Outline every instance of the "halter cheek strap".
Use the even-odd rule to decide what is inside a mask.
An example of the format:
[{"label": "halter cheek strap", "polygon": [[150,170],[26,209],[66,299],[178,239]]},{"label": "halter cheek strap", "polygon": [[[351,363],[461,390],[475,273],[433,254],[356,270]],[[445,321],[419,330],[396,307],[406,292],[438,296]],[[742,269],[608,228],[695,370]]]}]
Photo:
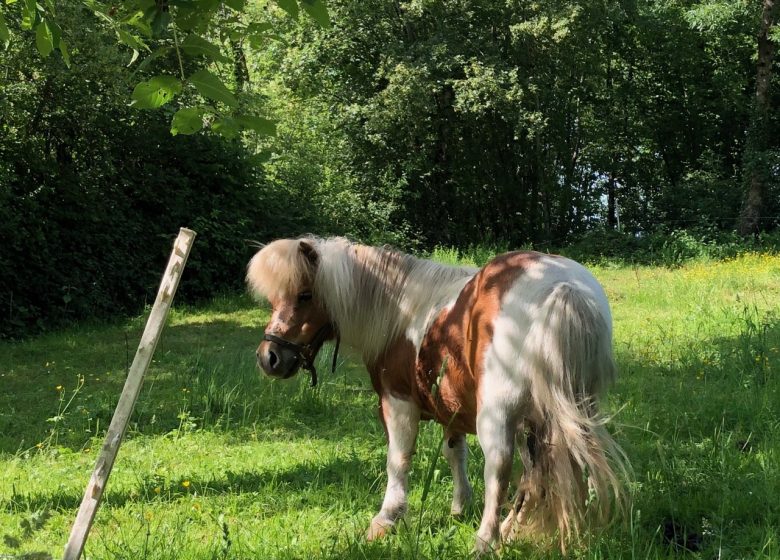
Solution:
[{"label": "halter cheek strap", "polygon": [[[312,339],[308,344],[302,345],[292,342],[271,334],[263,334],[263,340],[273,342],[278,345],[293,351],[301,359],[303,368],[310,372],[311,376],[311,386],[315,387],[318,381],[316,368],[314,362],[318,351],[326,339],[334,333],[334,329],[330,324],[326,324],[317,331]],[[332,373],[335,373],[340,342],[340,337],[336,331],[336,344],[333,356],[332,365]]]}]

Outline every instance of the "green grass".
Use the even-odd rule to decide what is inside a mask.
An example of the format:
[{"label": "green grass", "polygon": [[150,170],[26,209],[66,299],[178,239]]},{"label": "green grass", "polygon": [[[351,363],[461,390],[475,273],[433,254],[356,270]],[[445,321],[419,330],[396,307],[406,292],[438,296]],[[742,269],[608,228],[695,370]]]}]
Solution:
[{"label": "green grass", "polygon": [[[482,502],[482,456],[472,437],[469,472],[475,487],[475,505],[462,520],[448,517],[452,481],[443,459],[429,469],[441,436],[435,424],[423,426],[411,476],[410,513],[396,534],[378,543],[366,543],[361,536],[381,502],[384,485],[384,433],[376,415],[376,398],[361,366],[344,352],[336,375],[329,374],[330,347],[320,357],[321,387],[312,391],[304,374],[284,383],[258,375],[253,354],[268,313],[244,297],[222,298],[203,308],[174,310],[160,344],[86,548],[88,558],[445,558],[466,556],[472,545]],[[617,356],[622,375],[606,404],[615,417],[611,428],[633,462],[632,507],[624,523],[589,539],[570,556],[593,558],[780,558],[780,257],[749,255],[726,262],[700,262],[677,268],[596,268],[613,304]],[[0,347],[0,554],[30,558],[60,555],[143,327],[144,316],[119,324],[86,326]],[[560,552],[519,544],[504,548],[505,558],[560,557]],[[430,490],[423,504],[423,487],[431,471]]]}]

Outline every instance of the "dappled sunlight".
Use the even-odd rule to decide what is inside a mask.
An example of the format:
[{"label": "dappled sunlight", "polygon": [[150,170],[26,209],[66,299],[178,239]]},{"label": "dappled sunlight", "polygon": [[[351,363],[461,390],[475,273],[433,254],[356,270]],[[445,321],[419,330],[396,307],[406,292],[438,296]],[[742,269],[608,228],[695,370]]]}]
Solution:
[{"label": "dappled sunlight", "polygon": [[231,324],[238,328],[245,327],[261,329],[267,320],[268,316],[268,310],[249,310],[242,312],[208,313],[199,313],[185,314],[178,316],[174,315],[169,321],[170,326],[195,325],[211,325],[216,322]]},{"label": "dappled sunlight", "polygon": [[[364,369],[347,353],[341,353],[336,374],[324,373],[319,388],[311,390],[304,375],[282,383],[262,376],[254,363],[254,345],[268,311],[241,297],[239,301],[174,313],[149,372],[89,543],[98,558],[124,547],[139,553],[148,529],[151,543],[199,552],[198,541],[220,543],[226,525],[235,550],[248,556],[305,555],[322,558],[411,556],[418,538],[427,551],[450,550],[454,557],[468,553],[480,515],[481,497],[458,522],[447,514],[453,480],[440,458],[427,503],[421,504],[421,481],[441,436],[438,426],[424,424],[411,475],[410,514],[395,535],[382,542],[366,544],[362,534],[379,503],[385,464],[385,435],[376,414],[376,399]],[[617,526],[595,543],[596,550],[624,550],[626,542],[638,542],[643,550],[656,546],[665,527],[675,527],[707,546],[723,540],[737,556],[751,556],[780,514],[770,498],[778,493],[780,337],[776,257],[757,256],[720,263],[699,263],[676,270],[641,268],[595,270],[612,300],[618,380],[603,402],[602,411],[613,417],[609,428],[634,465],[632,520],[627,530]],[[143,324],[137,319],[126,324],[51,334],[19,344],[2,344],[0,378],[9,390],[0,394],[0,467],[0,536],[19,540],[19,551],[46,550],[58,556],[97,454]],[[483,459],[477,442],[470,437],[469,476],[481,496]],[[61,396],[71,397],[79,373],[85,381],[59,423],[46,420],[56,416]],[[324,372],[334,349],[328,344],[318,358]],[[523,557],[530,551],[519,543],[504,555]],[[27,534],[20,529],[22,521],[36,528]]]}]

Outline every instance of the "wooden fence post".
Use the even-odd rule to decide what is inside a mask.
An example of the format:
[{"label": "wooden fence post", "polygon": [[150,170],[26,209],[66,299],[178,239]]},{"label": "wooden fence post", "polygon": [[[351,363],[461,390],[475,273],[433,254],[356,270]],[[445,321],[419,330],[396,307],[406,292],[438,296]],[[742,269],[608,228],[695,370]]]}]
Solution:
[{"label": "wooden fence post", "polygon": [[109,476],[130,419],[146,373],[162,331],[174,296],[196,234],[193,230],[181,228],[175,242],[153,306],[120,397],[89,483],[88,483],[64,553],[64,560],[78,560],[81,555]]}]

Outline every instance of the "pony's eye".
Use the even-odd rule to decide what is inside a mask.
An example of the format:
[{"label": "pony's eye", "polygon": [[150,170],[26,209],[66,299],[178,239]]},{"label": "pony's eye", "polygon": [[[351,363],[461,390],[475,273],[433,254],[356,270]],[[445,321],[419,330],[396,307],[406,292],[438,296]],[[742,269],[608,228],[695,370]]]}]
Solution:
[{"label": "pony's eye", "polygon": [[312,293],[309,291],[305,292],[302,292],[297,295],[298,302],[303,302],[310,301],[312,298]]}]

